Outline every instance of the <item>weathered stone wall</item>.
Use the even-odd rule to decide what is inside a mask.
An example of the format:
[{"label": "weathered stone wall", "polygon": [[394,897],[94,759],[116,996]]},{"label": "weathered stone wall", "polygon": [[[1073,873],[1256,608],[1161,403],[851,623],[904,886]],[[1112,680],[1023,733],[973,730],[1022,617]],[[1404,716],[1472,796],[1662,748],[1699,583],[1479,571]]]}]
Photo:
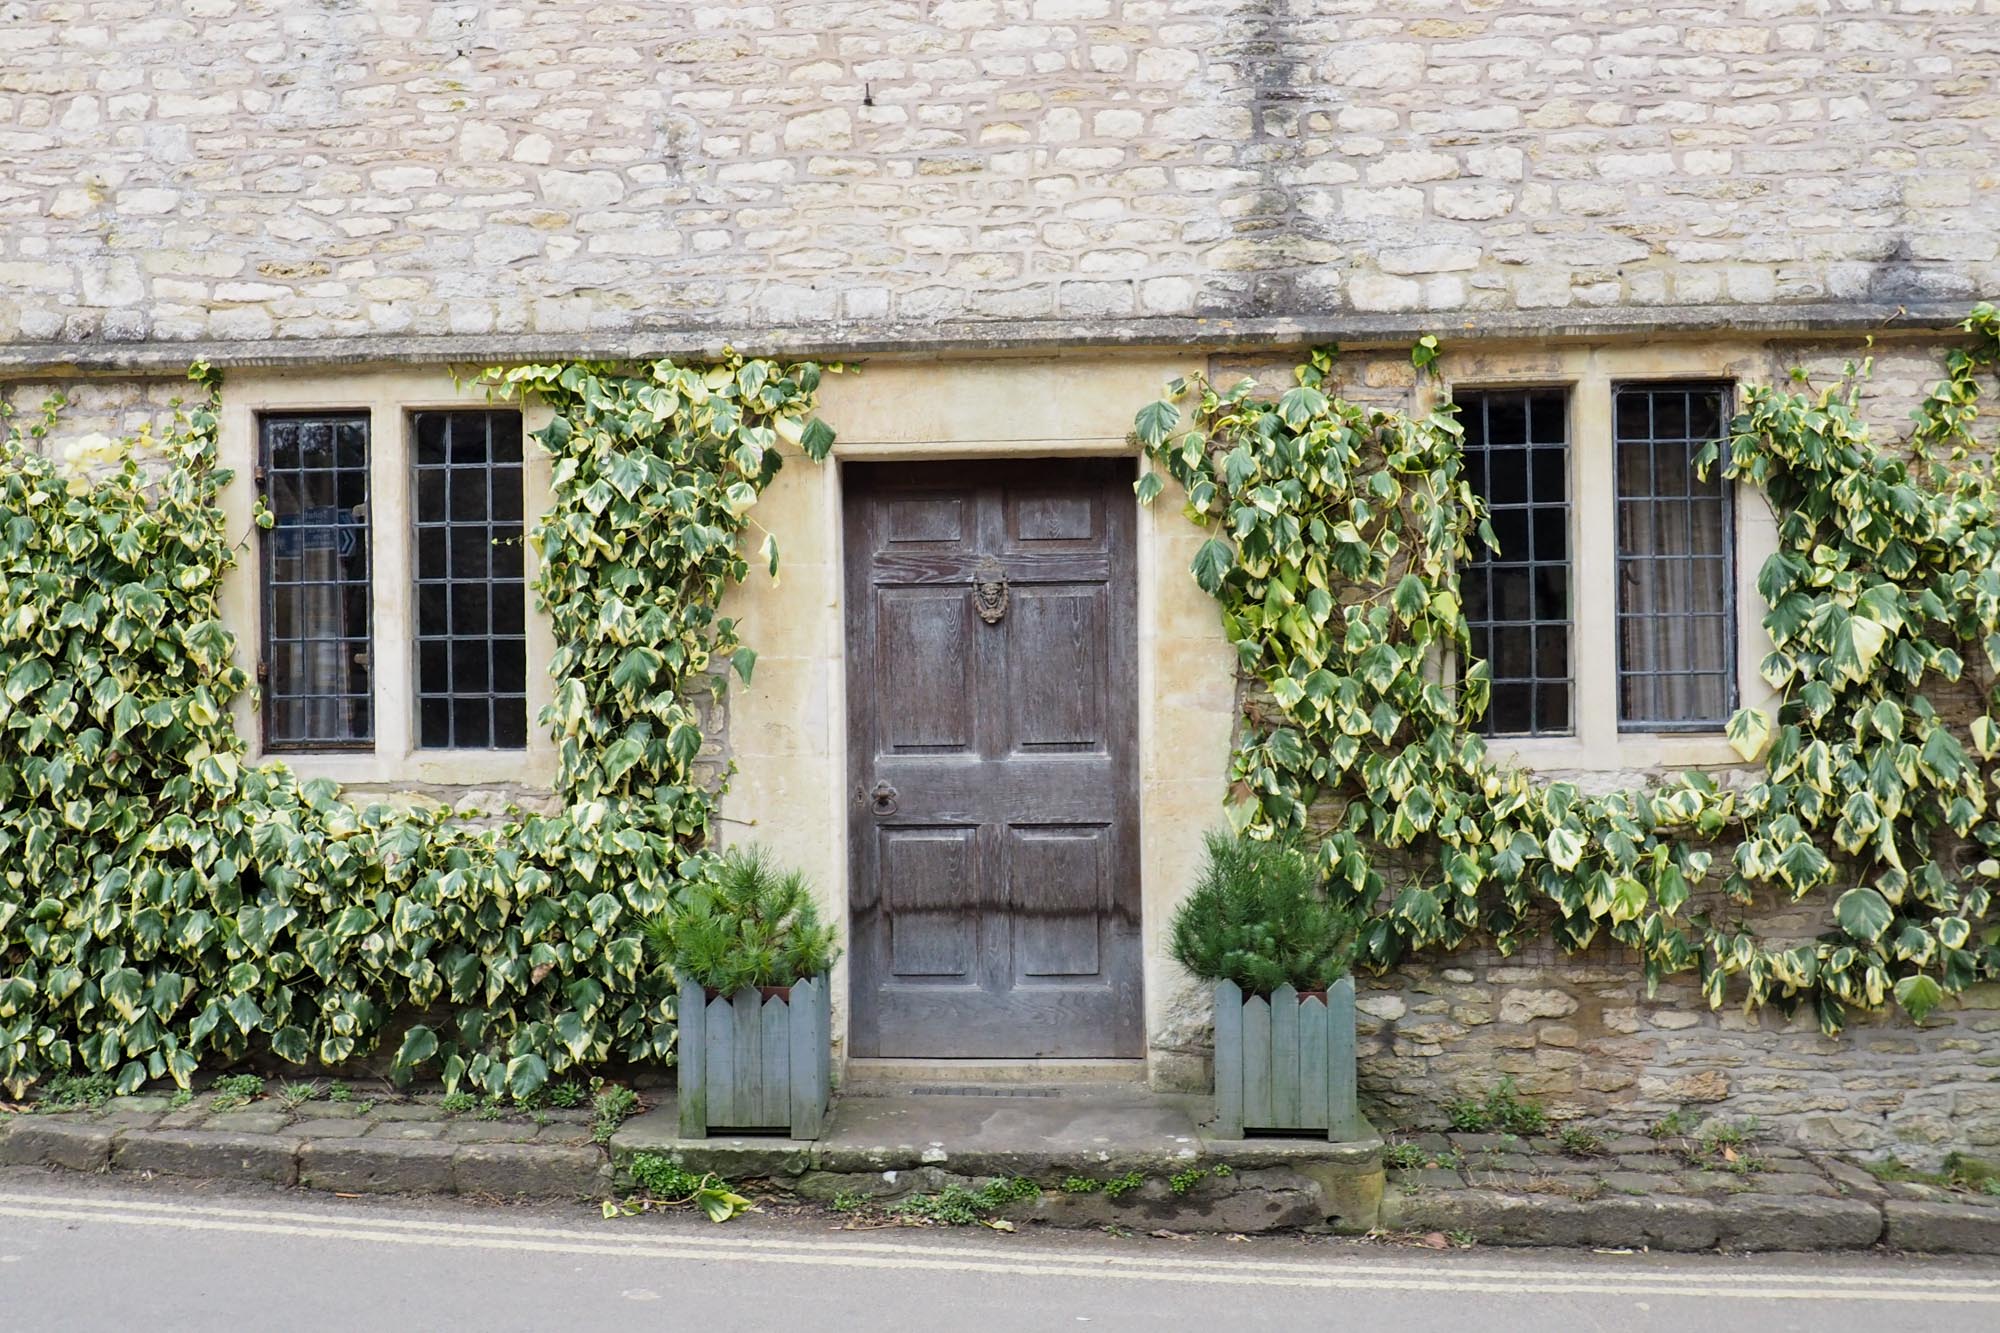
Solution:
[{"label": "weathered stone wall", "polygon": [[6,0],[0,17],[0,344],[353,339],[359,355],[380,335],[661,337],[675,332],[933,328],[941,321],[1019,321],[1098,330],[1152,320],[1450,311],[1491,316],[1571,308],[1572,322],[1648,306],[1671,324],[1711,307],[1952,303],[2000,288],[2000,220],[1989,202],[2000,170],[2000,0],[1721,0],[1643,12],[1558,0],[1527,7],[1476,0],[772,0],[761,3],[441,3],[434,0]]},{"label": "weathered stone wall", "polygon": [[[127,440],[150,428],[156,436],[172,421],[175,399],[186,399],[192,386],[185,379],[147,378],[102,379],[38,379],[0,383],[0,412],[11,413],[11,426],[29,437],[33,447],[49,456],[87,466],[95,460],[83,457],[103,440]],[[57,396],[64,400],[55,427],[38,439],[30,434],[43,420],[44,404]]]},{"label": "weathered stone wall", "polygon": [[1417,960],[1358,985],[1362,1093],[1383,1124],[1441,1127],[1445,1103],[1456,1097],[1485,1095],[1505,1077],[1558,1118],[1640,1132],[1681,1108],[1739,1123],[1755,1118],[1762,1129],[1786,1141],[1933,1161],[1948,1150],[1989,1150],[2000,1143],[2000,986],[1978,986],[1943,1006],[1920,1027],[1901,1016],[1857,1017],[1839,1037],[1825,1037],[1807,1010],[1787,1019],[1773,1012],[1710,1011],[1693,975],[1670,979],[1648,998],[1636,960],[1622,950],[1597,946],[1570,958],[1544,940],[1511,959],[1484,950]]}]

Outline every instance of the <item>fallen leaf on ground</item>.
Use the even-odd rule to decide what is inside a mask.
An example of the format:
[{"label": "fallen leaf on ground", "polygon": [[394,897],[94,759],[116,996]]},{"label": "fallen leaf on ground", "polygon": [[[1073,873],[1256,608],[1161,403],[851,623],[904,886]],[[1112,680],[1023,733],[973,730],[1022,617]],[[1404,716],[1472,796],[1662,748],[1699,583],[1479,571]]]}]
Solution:
[{"label": "fallen leaf on ground", "polygon": [[1434,1249],[1444,1249],[1449,1247],[1449,1241],[1443,1233],[1433,1232],[1425,1235],[1422,1242],[1425,1246]]}]

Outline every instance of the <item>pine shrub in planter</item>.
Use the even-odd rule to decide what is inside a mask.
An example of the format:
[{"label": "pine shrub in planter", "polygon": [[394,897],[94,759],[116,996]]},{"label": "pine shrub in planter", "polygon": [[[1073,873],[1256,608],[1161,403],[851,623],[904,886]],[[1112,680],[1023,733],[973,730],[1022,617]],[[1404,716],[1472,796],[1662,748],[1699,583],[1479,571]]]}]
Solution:
[{"label": "pine shrub in planter", "polygon": [[792,1138],[815,1139],[822,1131],[830,1094],[830,970],[839,953],[833,927],[820,922],[810,888],[802,873],[778,869],[762,848],[730,848],[706,874],[687,884],[672,907],[648,927],[652,944],[676,978],[679,993],[678,1086],[679,1129],[682,1138],[704,1138],[713,1130],[788,1133]]},{"label": "pine shrub in planter", "polygon": [[1310,852],[1295,842],[1256,840],[1210,832],[1202,877],[1177,911],[1170,934],[1173,957],[1197,977],[1214,984],[1215,1133],[1240,1137],[1246,1130],[1318,1132],[1336,1140],[1360,1137],[1366,1132],[1358,1110],[1355,1082],[1354,994],[1350,968],[1357,922],[1329,901]]}]

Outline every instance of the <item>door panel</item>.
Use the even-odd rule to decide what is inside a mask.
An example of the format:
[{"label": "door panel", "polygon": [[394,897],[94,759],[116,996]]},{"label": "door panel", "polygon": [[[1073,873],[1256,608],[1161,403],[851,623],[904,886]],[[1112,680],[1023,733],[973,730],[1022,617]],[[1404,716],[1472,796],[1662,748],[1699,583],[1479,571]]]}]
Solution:
[{"label": "door panel", "polygon": [[1104,586],[1058,586],[1014,590],[1006,623],[1008,663],[1034,663],[1034,670],[1010,669],[1007,682],[1010,711],[1008,734],[1016,751],[1102,751],[1104,745],[1102,652],[1106,637],[1108,589]]},{"label": "door panel", "polygon": [[956,890],[973,878],[976,828],[885,828],[878,829],[885,919],[890,930],[889,967],[898,978],[946,978],[970,981],[977,965],[977,914]]},{"label": "door panel", "polygon": [[883,588],[876,615],[882,660],[897,664],[898,682],[894,707],[883,719],[883,745],[893,754],[963,752],[972,746],[971,720],[963,705],[973,689],[975,664],[968,622],[972,618],[969,597],[949,587]]},{"label": "door panel", "polygon": [[851,810],[852,1052],[863,1057],[1131,1057],[1144,1053],[1138,897],[1132,463],[1128,459],[1054,462],[850,465],[845,469]]},{"label": "door panel", "polygon": [[1101,926],[1112,905],[1109,886],[1112,839],[1104,826],[1027,827],[1010,829],[1009,900],[1015,927],[1015,984],[1031,984],[1053,978],[1092,978],[1102,972]]}]

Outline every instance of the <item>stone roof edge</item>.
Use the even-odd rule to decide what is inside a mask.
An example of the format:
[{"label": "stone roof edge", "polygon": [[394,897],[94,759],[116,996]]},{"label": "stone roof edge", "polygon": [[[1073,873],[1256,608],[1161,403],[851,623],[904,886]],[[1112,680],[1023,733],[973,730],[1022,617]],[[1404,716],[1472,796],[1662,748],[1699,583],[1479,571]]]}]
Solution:
[{"label": "stone roof edge", "polygon": [[1947,331],[1963,320],[1971,300],[1900,303],[1862,302],[1604,308],[1495,312],[1435,311],[1426,315],[1337,313],[1289,316],[939,322],[917,325],[879,323],[823,324],[777,331],[719,324],[618,332],[439,335],[360,335],[323,338],[0,344],[0,376],[16,378],[25,373],[177,373],[197,357],[222,367],[308,367],[514,363],[575,358],[615,361],[714,355],[727,345],[746,353],[797,359],[849,360],[872,355],[950,356],[1192,348],[1217,350],[1292,347],[1331,342],[1357,346],[1394,345],[1432,333],[1449,342],[1571,341],[1648,335],[1681,338],[1713,333],[1764,335],[1862,334],[1875,331]]}]

